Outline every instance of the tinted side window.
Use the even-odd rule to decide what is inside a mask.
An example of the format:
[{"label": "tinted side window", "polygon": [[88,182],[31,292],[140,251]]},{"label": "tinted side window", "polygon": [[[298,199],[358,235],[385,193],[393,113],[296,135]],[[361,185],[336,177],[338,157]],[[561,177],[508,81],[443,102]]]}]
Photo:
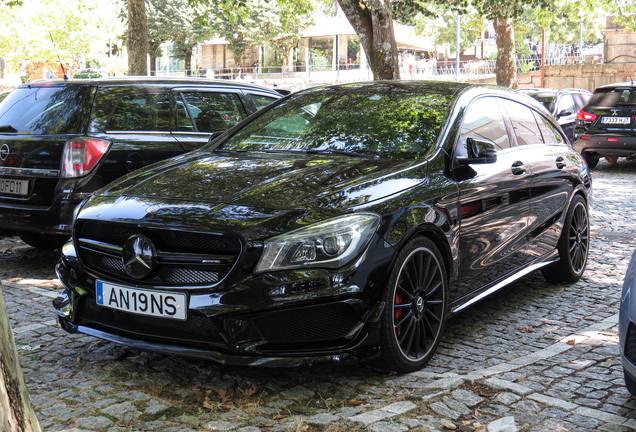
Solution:
[{"label": "tinted side window", "polygon": [[503,102],[504,106],[510,117],[517,140],[519,145],[526,145],[543,143],[542,137],[538,126],[531,109],[519,103],[504,99]]},{"label": "tinted side window", "polygon": [[494,142],[498,149],[510,148],[510,143],[502,114],[496,99],[492,97],[485,97],[477,100],[470,105],[464,119],[460,135],[461,144],[465,147],[465,141],[467,137],[484,138]]},{"label": "tinted side window", "polygon": [[551,123],[538,113],[533,112],[536,118],[539,128],[544,140],[545,144],[549,144],[556,145],[563,144],[564,140],[558,131]]},{"label": "tinted side window", "polygon": [[121,98],[107,126],[107,130],[112,131],[169,131],[169,96],[166,94],[146,94],[144,95],[128,95]]},{"label": "tinted side window", "polygon": [[250,94],[250,96],[254,103],[257,109],[258,110],[259,110],[270,104],[276,100],[278,100],[275,98],[262,95]]},{"label": "tinted side window", "polygon": [[240,99],[239,95],[232,93],[204,92],[183,92],[182,94],[196,127],[196,131],[201,132],[218,132],[226,130],[240,121],[247,117],[247,113]]}]

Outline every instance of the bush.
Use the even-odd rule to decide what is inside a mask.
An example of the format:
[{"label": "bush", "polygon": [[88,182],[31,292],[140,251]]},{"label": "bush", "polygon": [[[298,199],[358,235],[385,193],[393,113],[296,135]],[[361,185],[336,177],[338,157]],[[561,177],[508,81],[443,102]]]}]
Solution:
[{"label": "bush", "polygon": [[92,79],[101,78],[102,76],[102,74],[98,73],[75,73],[73,77],[75,79]]}]

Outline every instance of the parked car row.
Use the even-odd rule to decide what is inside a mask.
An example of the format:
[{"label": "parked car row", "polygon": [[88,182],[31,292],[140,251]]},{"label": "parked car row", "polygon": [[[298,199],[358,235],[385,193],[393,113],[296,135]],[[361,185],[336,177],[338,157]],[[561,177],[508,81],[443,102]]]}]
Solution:
[{"label": "parked car row", "polygon": [[604,157],[613,162],[622,157],[629,159],[636,157],[636,86],[633,81],[606,85],[597,88],[594,93],[581,89],[524,89],[519,91],[529,95],[542,103],[557,120],[577,151],[582,154],[590,169],[595,168],[600,159]]},{"label": "parked car row", "polygon": [[[591,165],[595,157],[605,155],[598,144],[575,152],[565,131],[574,117],[588,113],[598,117],[578,120],[572,136],[576,144],[604,124],[606,132],[628,127],[624,120],[609,121],[588,106],[604,107],[617,93],[621,102],[610,117],[626,118],[631,96],[624,85],[601,91],[605,97],[578,90],[526,92],[534,98],[511,90],[461,83],[425,82],[374,82],[311,88],[284,97],[268,88],[223,81],[147,79],[122,80],[44,81],[18,87],[0,106],[0,220],[3,228],[15,228],[27,243],[42,247],[64,246],[56,272],[65,289],[53,302],[60,326],[70,333],[84,333],[127,345],[232,364],[268,366],[365,361],[383,368],[404,372],[419,370],[430,360],[439,344],[446,319],[532,271],[539,270],[550,280],[576,282],[585,272],[590,242]],[[625,369],[631,392],[636,369]]]}]

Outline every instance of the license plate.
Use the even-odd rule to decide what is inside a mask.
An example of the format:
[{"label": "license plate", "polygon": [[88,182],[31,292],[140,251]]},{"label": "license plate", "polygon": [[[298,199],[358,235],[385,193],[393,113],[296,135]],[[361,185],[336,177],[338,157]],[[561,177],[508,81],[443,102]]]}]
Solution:
[{"label": "license plate", "polygon": [[602,122],[604,124],[630,124],[631,118],[629,117],[603,117]]},{"label": "license plate", "polygon": [[187,307],[186,304],[186,295],[182,293],[167,292],[134,288],[130,288],[98,280],[96,283],[96,304],[106,307],[138,314],[185,320]]},{"label": "license plate", "polygon": [[28,180],[18,180],[0,179],[0,193],[3,194],[19,195],[24,196],[28,195],[29,185]]}]

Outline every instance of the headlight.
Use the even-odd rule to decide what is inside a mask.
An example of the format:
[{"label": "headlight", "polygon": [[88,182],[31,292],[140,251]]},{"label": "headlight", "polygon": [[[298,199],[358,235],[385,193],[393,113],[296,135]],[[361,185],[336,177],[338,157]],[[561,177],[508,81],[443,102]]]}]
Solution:
[{"label": "headlight", "polygon": [[338,268],[343,266],[353,259],[369,242],[380,222],[380,216],[374,214],[362,213],[347,215],[328,220],[278,236],[266,240],[263,253],[255,269],[255,273],[311,267]]}]

